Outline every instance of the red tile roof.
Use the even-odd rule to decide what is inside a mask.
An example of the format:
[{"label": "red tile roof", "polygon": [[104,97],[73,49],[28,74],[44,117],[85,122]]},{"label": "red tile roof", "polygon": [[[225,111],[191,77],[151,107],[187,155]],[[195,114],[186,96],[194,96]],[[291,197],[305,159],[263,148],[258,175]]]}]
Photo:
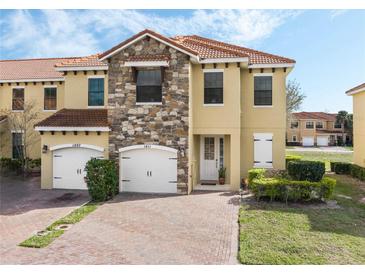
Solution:
[{"label": "red tile roof", "polygon": [[195,35],[189,35],[187,36],[177,36],[173,39],[178,42],[178,43],[187,47],[194,48],[199,54],[200,58],[226,58],[237,57],[235,58],[244,57],[249,57],[249,64],[268,64],[291,63],[295,63],[295,60],[276,55],[270,54],[263,52],[240,46],[230,44],[202,37]]},{"label": "red tile roof", "polygon": [[365,90],[365,83],[363,83],[345,92],[348,93],[349,93],[353,91],[361,90],[361,89]]},{"label": "red tile roof", "polygon": [[71,58],[46,58],[42,59],[33,59],[11,60],[0,60],[0,80],[4,81],[7,80],[43,79],[50,79],[63,78],[62,73],[55,70],[54,67],[55,64],[69,59]]},{"label": "red tile roof", "polygon": [[249,57],[249,64],[270,64],[295,63],[295,60],[276,55],[270,54],[255,50],[218,41],[202,37],[196,35],[180,36],[169,38],[150,30],[146,29],[101,54],[99,57],[104,58],[120,48],[144,35],[149,34],[184,51],[186,51],[202,59],[232,58],[238,58]]},{"label": "red tile roof", "polygon": [[67,59],[55,64],[55,67],[90,67],[107,66],[107,64],[98,60],[100,59],[98,59],[99,54],[94,54],[96,55],[92,55],[83,57],[76,57]]},{"label": "red tile roof", "polygon": [[126,59],[126,61],[166,61],[170,60],[170,56],[161,54],[162,55],[139,55],[131,56]]},{"label": "red tile roof", "polygon": [[35,125],[37,127],[108,127],[107,109],[62,109],[49,117],[43,120]]},{"label": "red tile roof", "polygon": [[293,118],[296,119],[301,120],[305,119],[322,120],[331,121],[335,121],[336,119],[337,114],[333,114],[322,112],[299,112],[297,113],[292,113]]}]

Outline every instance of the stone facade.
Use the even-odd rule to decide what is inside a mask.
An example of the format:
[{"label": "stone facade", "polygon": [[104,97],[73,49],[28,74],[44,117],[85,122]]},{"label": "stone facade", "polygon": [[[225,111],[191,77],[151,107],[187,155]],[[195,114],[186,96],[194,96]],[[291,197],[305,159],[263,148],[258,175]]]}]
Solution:
[{"label": "stone facade", "polygon": [[[178,150],[178,191],[181,193],[187,193],[188,175],[188,136],[189,126],[188,122],[189,112],[189,60],[188,56],[151,38],[146,38],[139,41],[111,57],[109,64],[109,81],[108,116],[111,129],[109,136],[109,150],[111,159],[118,159],[118,148],[140,144],[154,144],[171,147]],[[132,68],[123,66],[126,59],[131,56],[140,55],[155,55],[158,54],[168,55],[170,58],[170,66],[165,68],[164,73],[164,80],[162,84],[162,105],[136,105],[136,84],[134,80]]]}]

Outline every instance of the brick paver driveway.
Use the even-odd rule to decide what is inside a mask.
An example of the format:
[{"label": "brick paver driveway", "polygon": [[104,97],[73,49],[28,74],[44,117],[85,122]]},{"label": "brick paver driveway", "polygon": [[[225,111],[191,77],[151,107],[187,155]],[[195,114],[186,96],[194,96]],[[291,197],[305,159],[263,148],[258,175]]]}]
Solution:
[{"label": "brick paver driveway", "polygon": [[231,264],[236,263],[238,228],[237,220],[239,204],[239,196],[233,193],[215,192],[201,192],[186,196],[170,196],[139,194],[120,194],[113,200],[101,206],[79,223],[75,225],[63,235],[46,248],[32,250],[18,247],[4,254],[2,260],[6,263],[47,264]]},{"label": "brick paver driveway", "polygon": [[23,179],[22,177],[15,178],[7,177],[0,177],[0,263],[17,263],[17,259],[10,254],[16,255],[18,251],[24,250],[24,248],[17,247],[17,244],[31,236],[35,232],[43,229],[56,220],[66,215],[73,210],[89,200],[89,196],[87,191],[45,190],[40,189],[40,177]]}]

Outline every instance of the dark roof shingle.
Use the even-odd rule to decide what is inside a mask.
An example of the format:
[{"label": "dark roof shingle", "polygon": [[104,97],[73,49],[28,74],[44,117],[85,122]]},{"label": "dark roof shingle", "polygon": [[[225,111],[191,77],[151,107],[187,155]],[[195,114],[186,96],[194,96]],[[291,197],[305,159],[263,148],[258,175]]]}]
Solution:
[{"label": "dark roof shingle", "polygon": [[49,117],[43,120],[35,125],[37,127],[108,127],[107,109],[62,109]]}]

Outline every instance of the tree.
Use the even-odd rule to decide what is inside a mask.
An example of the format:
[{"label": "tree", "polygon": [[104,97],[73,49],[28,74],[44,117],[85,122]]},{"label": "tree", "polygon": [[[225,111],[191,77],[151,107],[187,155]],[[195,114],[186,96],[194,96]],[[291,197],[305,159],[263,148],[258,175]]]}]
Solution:
[{"label": "tree", "polygon": [[295,80],[291,80],[287,82],[286,91],[286,104],[287,118],[289,119],[292,112],[299,110],[303,102],[306,97],[302,91],[302,90],[299,83]]},{"label": "tree", "polygon": [[37,133],[33,129],[35,122],[39,121],[40,115],[40,110],[36,106],[34,100],[24,104],[23,110],[15,112],[11,110],[6,109],[4,110],[0,110],[0,115],[6,115],[7,128],[14,133],[21,133],[20,137],[17,142],[13,142],[14,147],[17,153],[18,157],[21,162],[23,172],[26,172],[28,169],[29,149],[38,139]]},{"label": "tree", "polygon": [[337,124],[341,124],[342,132],[342,139],[344,143],[345,141],[345,136],[344,138],[345,132],[352,136],[353,120],[353,115],[348,113],[347,111],[341,110],[343,111],[339,111],[336,117],[336,122]]}]

